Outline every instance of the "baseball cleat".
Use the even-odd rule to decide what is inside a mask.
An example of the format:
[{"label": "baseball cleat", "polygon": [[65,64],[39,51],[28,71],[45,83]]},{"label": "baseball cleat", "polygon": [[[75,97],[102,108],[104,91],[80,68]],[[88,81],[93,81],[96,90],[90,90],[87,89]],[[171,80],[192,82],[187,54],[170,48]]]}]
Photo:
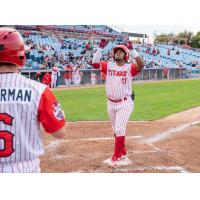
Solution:
[{"label": "baseball cleat", "polygon": [[126,156],[128,155],[125,155],[121,157],[117,162],[118,165],[121,166],[125,166],[130,164],[133,162]]},{"label": "baseball cleat", "polygon": [[103,162],[106,164],[110,167],[112,167],[116,168],[118,166],[125,166],[130,164],[133,162],[125,155],[120,158],[113,157],[106,160]]}]

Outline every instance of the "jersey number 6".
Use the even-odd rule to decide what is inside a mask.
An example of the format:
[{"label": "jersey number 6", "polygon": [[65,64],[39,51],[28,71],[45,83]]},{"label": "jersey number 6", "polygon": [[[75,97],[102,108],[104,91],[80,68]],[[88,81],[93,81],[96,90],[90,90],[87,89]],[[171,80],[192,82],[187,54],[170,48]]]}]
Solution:
[{"label": "jersey number 6", "polygon": [[[8,157],[14,152],[13,145],[13,141],[14,135],[8,131],[6,130],[0,130],[0,145],[3,141],[3,148],[2,149],[2,145],[1,145],[0,146],[0,157]],[[11,116],[6,113],[0,113],[0,122],[2,121],[3,123],[7,125],[12,126],[13,117]],[[3,140],[2,142],[1,140]]]}]

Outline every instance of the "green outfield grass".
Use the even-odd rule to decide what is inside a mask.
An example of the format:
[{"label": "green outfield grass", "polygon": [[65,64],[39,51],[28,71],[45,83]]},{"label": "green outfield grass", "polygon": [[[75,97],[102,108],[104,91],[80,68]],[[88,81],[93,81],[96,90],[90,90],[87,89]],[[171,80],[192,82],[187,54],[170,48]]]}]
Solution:
[{"label": "green outfield grass", "polygon": [[[174,81],[154,83],[145,83],[137,84],[133,85],[136,95],[135,104],[135,109],[131,117],[131,120],[154,120],[178,112],[188,109],[193,107],[200,106],[200,80],[185,80],[183,81]],[[54,92],[57,97],[61,103],[62,107],[64,110],[68,121],[91,120],[108,120],[108,117],[106,107],[107,101],[105,95],[105,86],[96,88],[82,89],[73,90],[57,91]]]}]

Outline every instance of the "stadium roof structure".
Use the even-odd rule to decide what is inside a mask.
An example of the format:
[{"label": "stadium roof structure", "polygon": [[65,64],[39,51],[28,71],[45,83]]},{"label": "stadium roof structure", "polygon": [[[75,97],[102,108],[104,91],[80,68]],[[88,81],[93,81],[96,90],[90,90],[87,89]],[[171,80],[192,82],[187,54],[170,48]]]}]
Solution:
[{"label": "stadium roof structure", "polygon": [[136,33],[126,32],[122,32],[122,34],[132,37],[145,38],[149,37],[146,35],[148,34]]}]

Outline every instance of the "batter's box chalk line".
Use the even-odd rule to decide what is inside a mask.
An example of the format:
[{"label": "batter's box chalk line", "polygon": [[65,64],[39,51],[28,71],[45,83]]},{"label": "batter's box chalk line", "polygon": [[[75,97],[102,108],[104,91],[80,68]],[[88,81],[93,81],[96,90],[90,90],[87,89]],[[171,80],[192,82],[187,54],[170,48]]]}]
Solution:
[{"label": "batter's box chalk line", "polygon": [[118,169],[117,171],[121,172],[134,171],[145,171],[152,170],[165,171],[174,170],[180,173],[188,173],[190,172],[186,170],[182,167],[178,166],[148,166],[146,167],[141,167],[129,169]]},{"label": "batter's box chalk line", "polygon": [[[130,172],[132,173],[140,171],[140,172],[154,170],[160,171],[164,171],[168,172],[170,170],[177,171],[175,172],[182,173],[188,173],[190,172],[186,170],[182,167],[178,166],[147,166],[145,167],[141,167],[129,168],[131,167],[125,168],[114,168],[113,171],[116,172],[120,172],[118,173],[122,172],[126,173]],[[102,173],[106,171],[104,170],[92,170],[86,171],[80,170],[78,171],[73,171],[70,173],[83,173],[88,172],[93,173],[97,172],[95,173]]]},{"label": "batter's box chalk line", "polygon": [[[47,146],[46,144],[46,149],[51,148],[55,148],[61,144],[61,143],[70,142],[74,142],[89,141],[101,141],[114,140],[114,137],[98,137],[94,138],[83,138],[68,140],[61,140],[51,141]],[[139,139],[143,137],[142,135],[137,135],[133,136],[126,136],[126,139]]]},{"label": "batter's box chalk line", "polygon": [[[67,122],[71,124],[78,123],[110,123],[110,121],[75,121],[73,122]],[[152,121],[144,120],[146,121],[142,120],[138,120],[140,121],[130,121],[127,123],[147,123]]]},{"label": "batter's box chalk line", "polygon": [[161,151],[162,150],[148,150],[144,151],[146,150],[142,151],[137,150],[133,151],[128,151],[129,154],[144,154],[153,153],[157,153]]}]

